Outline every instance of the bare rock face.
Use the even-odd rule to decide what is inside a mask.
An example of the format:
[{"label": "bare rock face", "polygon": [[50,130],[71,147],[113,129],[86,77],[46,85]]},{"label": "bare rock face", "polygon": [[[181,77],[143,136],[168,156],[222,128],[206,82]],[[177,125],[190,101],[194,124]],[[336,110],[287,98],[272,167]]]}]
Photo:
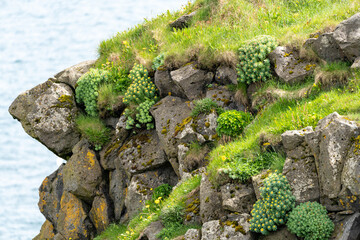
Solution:
[{"label": "bare rock face", "polygon": [[78,111],[76,107],[73,90],[68,85],[61,83],[55,83],[51,80],[48,81],[37,86],[19,95],[10,106],[9,111],[12,116],[20,121],[26,133],[43,143],[46,147],[60,157],[65,158],[69,156],[73,147],[80,140],[80,134],[76,131],[75,117]]},{"label": "bare rock face", "polygon": [[357,57],[351,66],[351,69],[358,69],[356,70],[360,69],[360,57]]},{"label": "bare rock face", "polygon": [[74,147],[73,154],[65,166],[63,171],[64,187],[65,190],[88,202],[92,203],[91,202],[95,196],[96,191],[102,180],[102,170],[99,162],[96,156],[94,151],[89,149],[89,145],[86,141],[82,140]]},{"label": "bare rock face", "polygon": [[92,203],[92,207],[89,213],[89,216],[98,234],[99,234],[107,228],[113,221],[113,208],[110,199],[105,192],[104,193],[95,197],[93,202]]},{"label": "bare rock face", "polygon": [[250,213],[252,207],[255,203],[256,202],[256,198],[254,190],[252,186],[252,184],[232,184],[228,183],[228,184],[221,186],[222,204],[223,209],[224,209],[228,210],[232,212],[243,213]]},{"label": "bare rock face", "polygon": [[185,99],[187,98],[185,94],[183,89],[179,86],[175,84],[174,80],[171,77],[170,73],[168,69],[158,69],[155,73],[154,81],[156,86],[159,90],[160,94],[160,97],[172,96],[179,97]]},{"label": "bare rock face", "polygon": [[138,239],[139,240],[160,240],[156,236],[164,227],[161,221],[158,221],[150,223],[148,227],[141,233]]},{"label": "bare rock face", "polygon": [[97,60],[89,60],[77,64],[66,69],[60,72],[55,75],[55,82],[63,83],[67,84],[73,88],[74,89],[75,89],[78,79],[84,74],[89,71],[91,67],[93,67],[96,61]]},{"label": "bare rock face", "polygon": [[120,219],[125,206],[125,202],[126,194],[127,189],[126,188],[129,182],[129,180],[126,173],[123,169],[114,169],[116,170],[110,172],[109,177],[109,182],[110,180],[109,187],[109,193],[111,198],[114,205],[114,209],[115,219],[117,221],[121,220]]},{"label": "bare rock face", "polygon": [[340,224],[338,231],[335,230],[332,238],[330,239],[339,240],[356,240],[360,238],[360,227],[359,229],[360,223],[360,213],[358,212],[348,217],[344,222]]},{"label": "bare rock face", "polygon": [[122,168],[129,174],[134,174],[141,173],[148,170],[154,169],[162,165],[167,162],[167,158],[164,151],[161,146],[156,130],[142,132],[132,137],[124,143],[124,145],[120,148],[118,157],[114,165],[118,168]]},{"label": "bare rock face", "polygon": [[298,239],[295,234],[293,234],[286,228],[281,228],[274,232],[270,232],[270,234],[266,236],[265,235],[261,235],[259,238],[259,240],[298,240]]},{"label": "bare rock face", "polygon": [[200,213],[201,219],[203,223],[213,220],[220,219],[223,213],[221,195],[215,188],[211,183],[206,175],[207,174],[202,174],[202,177],[200,187]]},{"label": "bare rock face", "polygon": [[206,94],[206,98],[210,98],[220,106],[227,110],[231,110],[233,109],[241,111],[245,111],[245,106],[240,104],[235,101],[234,97],[234,93],[230,91],[225,87],[221,86],[217,87],[214,87],[207,90]]},{"label": "bare rock face", "polygon": [[184,240],[200,240],[201,238],[201,233],[199,229],[189,229],[186,233],[184,237]]},{"label": "bare rock face", "polygon": [[275,72],[281,81],[285,83],[292,84],[298,83],[304,80],[308,76],[312,74],[315,67],[315,64],[305,61],[299,57],[299,53],[294,49],[288,47],[278,46],[274,51],[269,54],[269,58],[271,62],[275,68]]},{"label": "bare rock face", "polygon": [[185,207],[185,216],[184,225],[193,224],[201,225],[200,208],[200,187],[198,187],[195,189],[186,196]]},{"label": "bare rock face", "polygon": [[234,84],[236,85],[238,83],[237,78],[237,74],[236,70],[229,67],[224,66],[220,66],[216,71],[215,77],[215,81],[221,85]]},{"label": "bare rock face", "polygon": [[353,62],[357,57],[360,57],[360,13],[358,13],[344,21],[339,24],[334,31],[333,36],[340,48],[344,53],[349,61]]},{"label": "bare rock face", "polygon": [[189,64],[177,70],[171,72],[171,77],[174,81],[184,92],[186,96],[189,100],[201,99],[204,93],[205,87],[210,84],[214,76],[214,73],[204,71],[196,68],[196,64]]}]

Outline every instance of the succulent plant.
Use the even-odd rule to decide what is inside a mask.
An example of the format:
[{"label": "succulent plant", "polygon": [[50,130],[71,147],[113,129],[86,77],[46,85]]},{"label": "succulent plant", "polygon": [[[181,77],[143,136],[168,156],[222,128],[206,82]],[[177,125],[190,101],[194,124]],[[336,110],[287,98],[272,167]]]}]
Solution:
[{"label": "succulent plant", "polygon": [[250,123],[252,119],[252,115],[250,113],[239,111],[233,110],[229,110],[231,111],[226,111],[221,114],[220,115],[217,120],[218,125],[216,129],[217,132],[220,136],[225,135],[232,137],[235,137],[241,134],[245,126],[249,124]]}]

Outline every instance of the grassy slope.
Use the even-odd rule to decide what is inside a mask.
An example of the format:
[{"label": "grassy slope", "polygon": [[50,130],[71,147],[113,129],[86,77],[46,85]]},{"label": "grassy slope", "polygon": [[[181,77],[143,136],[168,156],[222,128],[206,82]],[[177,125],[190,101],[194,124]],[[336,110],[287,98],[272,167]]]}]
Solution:
[{"label": "grassy slope", "polygon": [[[336,26],[341,21],[351,16],[360,10],[360,3],[356,0],[301,0],[297,1],[277,0],[196,0],[194,4],[190,3],[178,12],[167,12],[153,19],[144,21],[144,23],[102,42],[99,48],[98,66],[108,61],[112,61],[126,70],[130,69],[134,62],[141,63],[149,69],[154,58],[162,52],[166,55],[165,64],[169,67],[178,67],[190,61],[197,60],[202,67],[211,69],[221,64],[235,66],[237,62],[237,50],[242,43],[258,35],[267,34],[276,37],[282,45],[294,45],[298,46],[312,33]],[[294,99],[290,100],[281,99],[260,112],[252,124],[247,127],[242,137],[226,145],[217,147],[211,154],[211,160],[207,170],[214,181],[219,168],[227,168],[239,175],[243,169],[257,164],[253,160],[260,150],[259,138],[262,134],[268,136],[269,142],[279,139],[280,134],[287,130],[300,129],[306,126],[315,126],[318,120],[335,111],[354,119],[360,120],[360,96],[357,92],[359,85],[355,84],[351,91],[337,89],[312,95],[308,98],[298,100]],[[95,239],[134,239],[152,221],[157,220],[162,209],[175,201],[180,204],[179,200],[189,191],[199,184],[199,177],[173,192],[168,200],[156,211],[150,212],[146,210],[140,213],[126,226],[113,225]],[[197,9],[197,13],[188,29],[173,31],[168,27],[169,23],[183,14],[189,13]],[[283,88],[277,85],[269,83],[269,87]],[[354,82],[358,81],[360,77],[353,77]],[[244,158],[249,160],[244,165]]]}]

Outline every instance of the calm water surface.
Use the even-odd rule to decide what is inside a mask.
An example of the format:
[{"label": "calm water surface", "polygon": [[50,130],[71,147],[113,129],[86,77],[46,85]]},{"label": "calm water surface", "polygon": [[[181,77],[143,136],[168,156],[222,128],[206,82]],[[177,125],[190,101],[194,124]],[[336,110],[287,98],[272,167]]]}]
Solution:
[{"label": "calm water surface", "polygon": [[150,18],[169,9],[175,10],[188,1],[182,0],[155,0],[151,1],[141,0],[128,1],[122,0],[103,1],[95,0],[75,0],[71,1],[47,0],[0,0],[0,240],[11,239],[31,239],[38,234],[41,226],[45,219],[37,208],[38,196],[38,188],[45,177],[57,169],[56,156],[46,149],[43,145],[29,137],[23,130],[20,123],[12,119],[7,110],[12,101],[22,92],[36,86],[63,69],[82,61],[97,58],[96,50],[99,42],[142,21],[145,17]]}]

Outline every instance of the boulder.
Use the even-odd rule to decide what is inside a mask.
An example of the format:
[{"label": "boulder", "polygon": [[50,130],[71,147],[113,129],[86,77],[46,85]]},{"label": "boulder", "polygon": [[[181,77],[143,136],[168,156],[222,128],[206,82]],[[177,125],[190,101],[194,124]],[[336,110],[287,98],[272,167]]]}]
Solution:
[{"label": "boulder", "polygon": [[251,210],[256,201],[256,197],[255,192],[252,186],[252,184],[234,184],[228,183],[228,184],[221,186],[222,204],[223,209],[228,210],[232,212],[243,213],[250,213]]},{"label": "boulder", "polygon": [[358,212],[349,217],[343,222],[340,225],[340,229],[334,231],[334,233],[332,239],[337,240],[356,240],[360,239],[360,213]]},{"label": "boulder", "polygon": [[60,157],[65,159],[71,154],[71,150],[75,144],[80,140],[80,133],[76,130],[75,117],[78,112],[75,102],[73,90],[68,85],[61,83],[55,83],[51,80],[49,80],[19,95],[10,106],[9,111],[12,116],[21,122],[25,132],[42,143],[50,150]]},{"label": "boulder", "polygon": [[52,224],[49,220],[46,220],[42,226],[39,234],[34,238],[32,239],[35,240],[51,239],[55,236],[54,232],[54,228]]},{"label": "boulder", "polygon": [[126,130],[126,120],[127,120],[126,116],[122,115],[119,119],[116,125],[115,130],[115,134],[116,138],[120,140],[125,140],[128,136],[130,131]]},{"label": "boulder", "polygon": [[357,57],[360,57],[360,13],[358,13],[344,21],[339,24],[335,29],[333,33],[333,36],[336,42],[344,53],[349,61],[353,62]]},{"label": "boulder", "polygon": [[239,221],[227,221],[223,223],[218,220],[215,220],[204,223],[202,227],[202,240],[213,240],[217,239],[224,240],[230,239],[231,240],[248,240],[252,239],[249,229],[250,225],[247,221],[247,216],[239,215]]},{"label": "boulder", "polygon": [[187,231],[184,237],[184,240],[200,240],[201,238],[201,233],[200,229],[191,229],[187,230]]},{"label": "boulder", "polygon": [[198,187],[192,191],[187,195],[185,199],[185,217],[184,224],[194,224],[201,225],[200,210],[200,187]]},{"label": "boulder", "polygon": [[164,227],[161,221],[156,221],[151,223],[150,223],[143,232],[142,232],[137,240],[160,240],[156,236]]},{"label": "boulder", "polygon": [[305,47],[310,49],[314,51],[318,57],[327,62],[333,62],[344,61],[346,58],[343,52],[334,38],[334,34],[332,32],[330,33],[326,33],[322,34],[317,38],[311,38],[306,41],[304,45]]},{"label": "boulder", "polygon": [[168,25],[172,28],[178,29],[182,29],[188,27],[189,24],[191,20],[196,13],[196,11],[193,12],[189,14],[185,15],[184,15],[172,22]]},{"label": "boulder", "polygon": [[103,169],[108,170],[114,170],[115,168],[115,164],[117,157],[118,159],[119,152],[121,148],[122,147],[126,137],[122,137],[124,138],[120,138],[112,139],[108,144],[104,146],[100,152],[100,163]]},{"label": "boulder", "polygon": [[217,68],[215,75],[215,82],[216,82],[221,85],[225,85],[232,84],[236,85],[238,84],[237,77],[237,73],[235,69],[229,67],[223,66],[221,66]]},{"label": "boulder", "polygon": [[102,180],[102,170],[99,162],[94,151],[89,148],[89,144],[84,140],[81,140],[74,148],[72,157],[68,161],[63,170],[64,188],[65,190],[90,203],[91,203],[95,195],[96,191]]},{"label": "boulder", "polygon": [[[63,193],[63,173],[64,163],[53,173],[44,179],[39,189],[39,200],[38,204],[40,211],[45,217],[46,219],[50,221],[55,228],[55,230],[57,226],[58,214],[61,208],[60,204]],[[49,226],[48,222],[45,226],[47,230]]]},{"label": "boulder", "polygon": [[[186,146],[186,144],[179,144],[178,147],[178,156],[177,160],[178,166],[177,171],[178,169],[178,173],[177,173],[180,178],[183,176],[184,172],[187,172],[188,169],[187,168],[185,161],[187,154],[188,150],[189,152],[189,147]],[[174,165],[172,162],[172,166],[174,167]]]},{"label": "boulder", "polygon": [[202,225],[202,231],[201,229],[202,235],[202,236],[201,240],[211,240],[220,239],[220,236],[222,232],[221,226],[219,220],[214,220],[206,222]]},{"label": "boulder", "polygon": [[89,60],[77,64],[66,69],[56,74],[54,80],[55,82],[64,83],[70,86],[74,89],[75,89],[78,79],[85,73],[89,71],[91,67],[95,65],[96,60]]},{"label": "boulder", "polygon": [[177,145],[180,143],[175,138],[180,130],[183,129],[184,125],[189,122],[189,116],[191,112],[190,104],[185,102],[184,100],[177,97],[167,96],[161,100],[150,109],[150,112],[155,119],[156,129],[161,145],[169,159],[173,158],[177,158]]},{"label": "boulder", "polygon": [[89,239],[93,239],[94,235],[94,228],[87,214],[89,210],[86,204],[79,199],[74,195],[64,190],[61,200],[60,204],[61,208],[59,212],[57,226],[56,230],[66,239],[80,239],[84,240]]},{"label": "boulder", "polygon": [[110,172],[109,177],[109,193],[111,198],[114,205],[115,220],[118,221],[120,220],[123,210],[124,210],[127,187],[129,181],[127,175],[123,169],[114,169],[116,170]]},{"label": "boulder", "polygon": [[[204,173],[202,176],[200,187],[200,214],[202,222],[205,223],[212,220],[220,219],[220,218],[223,214],[221,195],[210,182],[207,175]],[[203,238],[204,240],[204,234],[203,236],[202,240]]]},{"label": "boulder", "polygon": [[115,166],[118,168],[122,168],[129,174],[136,174],[144,172],[148,170],[154,169],[162,165],[167,162],[167,158],[163,149],[160,143],[156,130],[152,130],[150,131],[144,131],[135,135],[127,140],[120,149],[118,157],[115,162]]},{"label": "boulder", "polygon": [[359,70],[360,68],[360,57],[357,57],[354,61],[352,65],[351,64],[351,69],[355,69]]},{"label": "boulder", "polygon": [[221,107],[227,110],[231,110],[233,109],[241,111],[245,111],[245,106],[240,104],[236,102],[234,97],[234,93],[230,91],[225,87],[221,86],[217,87],[209,88],[206,93],[206,98],[210,98],[211,99],[215,102]]},{"label": "boulder", "polygon": [[107,194],[103,193],[103,194],[96,196],[92,204],[92,207],[89,213],[89,216],[97,232],[97,234],[99,234],[105,230],[113,221],[114,220],[113,216],[114,214],[112,204],[109,197],[108,198]]},{"label": "boulder", "polygon": [[193,63],[188,64],[177,70],[171,71],[171,77],[176,84],[183,90],[186,96],[190,100],[199,99],[203,96],[205,88],[208,84],[210,84],[214,76],[214,74],[210,72],[207,72],[203,70],[197,69],[197,65]]},{"label": "boulder", "polygon": [[300,145],[304,143],[305,139],[305,136],[309,133],[313,132],[313,131],[312,127],[307,127],[301,130],[297,130],[287,131],[281,135],[282,141],[282,143],[284,147],[286,152],[292,151],[293,150],[300,146]]},{"label": "boulder", "polygon": [[161,168],[152,171],[148,171],[145,173],[138,174],[133,176],[128,186],[125,201],[126,211],[127,211],[126,215],[122,221],[132,218],[136,213],[142,209],[145,205],[146,200],[150,200],[152,195],[153,190],[157,187],[163,184],[168,184],[172,186],[176,184],[178,180],[177,176],[170,165],[170,164],[162,166]]},{"label": "boulder", "polygon": [[288,48],[290,47],[279,46],[272,52],[268,56],[271,62],[274,66],[275,72],[281,81],[288,84],[295,84],[301,82],[308,76],[312,74],[314,69],[316,65],[307,61],[300,59],[299,53],[296,49]]},{"label": "boulder", "polygon": [[159,90],[160,94],[160,97],[163,98],[167,96],[174,96],[186,99],[187,98],[185,94],[183,89],[179,86],[175,84],[175,83],[171,77],[170,72],[168,69],[158,69],[155,73],[154,81],[156,86]]}]

